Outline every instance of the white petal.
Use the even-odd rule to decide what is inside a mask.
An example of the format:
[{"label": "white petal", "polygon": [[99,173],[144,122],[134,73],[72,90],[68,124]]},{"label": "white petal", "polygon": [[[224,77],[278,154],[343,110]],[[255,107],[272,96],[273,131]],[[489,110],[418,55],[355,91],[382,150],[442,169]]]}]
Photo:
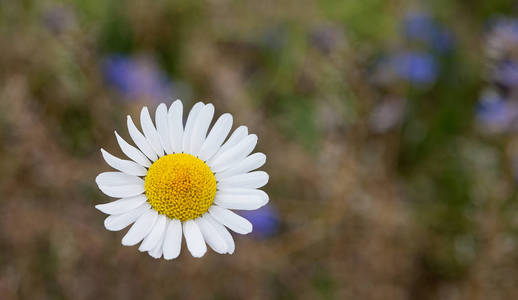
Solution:
[{"label": "white petal", "polygon": [[170,132],[169,133],[172,150],[176,153],[181,153],[183,150],[183,105],[180,100],[176,100],[171,106],[168,112],[168,120],[169,128]]},{"label": "white petal", "polygon": [[203,215],[205,219],[206,220],[213,225],[220,235],[220,236],[224,238],[227,245],[227,253],[232,254],[234,254],[233,253],[235,249],[235,244],[233,239],[231,235],[227,229],[220,223],[213,218],[210,214],[211,213],[207,213]]},{"label": "white petal", "polygon": [[251,171],[259,168],[265,164],[266,160],[266,156],[262,153],[254,153],[239,162],[228,169],[222,172],[216,173],[215,177],[218,181],[225,178],[236,175],[241,174],[247,173]]},{"label": "white petal", "polygon": [[228,113],[225,113],[217,120],[199,151],[198,156],[202,161],[207,161],[219,150],[221,145],[227,136],[232,126],[233,120],[232,115]]},{"label": "white petal", "polygon": [[126,156],[139,164],[144,167],[148,168],[151,166],[151,162],[148,159],[141,151],[127,143],[125,140],[120,137],[116,131],[115,130],[115,134],[120,147],[122,151]]},{"label": "white petal", "polygon": [[227,245],[225,240],[219,233],[211,223],[209,223],[203,216],[196,219],[195,221],[199,227],[202,234],[206,242],[214,251],[218,253],[223,254],[227,252]]},{"label": "white petal", "polygon": [[139,184],[143,184],[144,180],[136,176],[127,174],[120,172],[103,172],[97,176],[95,180],[98,185],[113,186],[132,185]]},{"label": "white petal", "polygon": [[[156,259],[160,258],[162,256],[163,252],[163,246],[165,238],[166,232],[166,230],[164,230],[161,235],[160,239],[154,248],[148,252],[150,256]],[[170,220],[169,218],[166,218],[166,222],[165,229],[169,226]]]},{"label": "white petal", "polygon": [[256,171],[248,173],[237,175],[229,177],[223,179],[218,182],[218,189],[233,188],[250,188],[254,189],[262,187],[268,183],[269,177],[267,173],[263,171]]},{"label": "white petal", "polygon": [[139,251],[143,252],[152,250],[157,244],[160,240],[166,228],[166,219],[167,219],[165,215],[159,215],[150,233],[147,235],[142,243],[139,248]]},{"label": "white petal", "polygon": [[147,201],[147,197],[143,194],[133,197],[125,198],[104,204],[100,204],[95,206],[95,208],[106,214],[114,215],[115,214],[121,214],[129,211],[141,205]]},{"label": "white petal", "polygon": [[107,164],[116,169],[124,173],[137,176],[145,176],[147,173],[147,169],[140,165],[132,161],[127,160],[123,160],[112,155],[103,149],[101,149],[102,155]]},{"label": "white petal", "polygon": [[222,188],[217,191],[226,194],[249,195],[247,194],[249,194],[258,196],[264,199],[264,201],[268,202],[269,198],[267,194],[263,191],[258,189],[248,188]]},{"label": "white petal", "polygon": [[254,210],[259,208],[263,206],[268,202],[265,198],[258,195],[250,194],[228,194],[218,191],[215,196],[214,203],[218,204],[218,206],[229,209],[244,210]]},{"label": "white petal", "polygon": [[122,198],[133,197],[141,194],[144,193],[145,189],[144,190],[144,185],[139,185],[117,186],[105,186],[101,185],[97,187],[106,195],[113,198]]},{"label": "white petal", "polygon": [[99,174],[96,178],[96,182],[100,190],[105,194],[111,197],[118,198],[123,198],[136,196],[143,193],[145,190],[144,185],[144,181],[140,178],[135,176],[122,173],[118,172],[106,172]]},{"label": "white petal", "polygon": [[240,126],[234,131],[227,141],[223,144],[218,152],[219,153],[223,152],[232,147],[236,145],[243,139],[248,136],[248,128],[245,126]]},{"label": "white petal", "polygon": [[196,122],[197,117],[201,110],[203,109],[204,105],[202,102],[197,102],[192,108],[188,115],[183,136],[183,152],[186,153],[190,154],[191,137],[193,127]]},{"label": "white petal", "polygon": [[187,246],[193,257],[201,257],[205,254],[207,249],[204,239],[200,230],[197,224],[192,220],[188,220],[183,223],[183,230]]},{"label": "white petal", "polygon": [[112,231],[118,231],[123,229],[134,222],[143,214],[151,209],[150,203],[144,203],[138,207],[125,213],[117,215],[113,215],[109,216],[105,219],[104,224],[106,229]]},{"label": "white petal", "polygon": [[145,136],[137,129],[132,120],[130,116],[127,116],[127,125],[129,133],[132,139],[137,146],[150,160],[154,162],[159,158],[153,149],[149,144]]},{"label": "white petal", "polygon": [[171,145],[169,136],[170,136],[169,130],[168,117],[168,113],[167,106],[162,102],[157,108],[155,114],[156,129],[159,135],[161,144],[166,153],[169,154],[173,153]]},{"label": "white petal", "polygon": [[250,233],[253,228],[252,224],[246,219],[238,215],[227,209],[220,207],[216,205],[212,205],[209,209],[210,215],[219,222],[227,227],[233,231],[237,233],[244,234]]},{"label": "white petal", "polygon": [[254,134],[247,136],[236,145],[230,148],[223,152],[220,152],[213,157],[208,163],[209,166],[213,172],[220,172],[225,170],[231,167],[245,158],[252,152],[255,147],[257,143],[257,136]]},{"label": "white petal", "polygon": [[148,110],[146,106],[144,106],[141,111],[140,117],[141,125],[142,129],[147,140],[149,144],[157,155],[160,157],[164,155],[164,152],[161,144],[160,137],[152,121]]},{"label": "white petal", "polygon": [[180,221],[176,219],[172,219],[169,224],[167,229],[163,247],[163,251],[164,259],[168,260],[177,258],[179,255],[181,250],[182,236],[182,226]]},{"label": "white petal", "polygon": [[144,239],[150,232],[153,228],[158,216],[158,214],[153,208],[139,217],[126,234],[122,240],[122,245],[127,246],[131,246],[135,245]]},{"label": "white petal", "polygon": [[214,113],[214,106],[211,104],[206,104],[199,113],[195,123],[194,123],[191,135],[191,140],[190,153],[194,156],[198,156],[199,150],[204,142],[206,138],[208,129],[212,120]]}]

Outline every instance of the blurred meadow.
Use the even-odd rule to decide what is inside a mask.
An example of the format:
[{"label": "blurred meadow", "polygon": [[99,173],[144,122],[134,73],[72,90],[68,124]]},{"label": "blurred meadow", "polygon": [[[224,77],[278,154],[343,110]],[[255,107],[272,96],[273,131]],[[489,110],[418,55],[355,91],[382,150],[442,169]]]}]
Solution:
[{"label": "blurred meadow", "polygon": [[[192,1],[71,1],[0,0],[0,299],[472,299],[518,299],[518,6],[514,0],[412,1],[408,0]],[[127,138],[125,116],[136,117],[144,104],[153,111],[160,102],[170,103],[180,97],[188,110],[195,101],[213,102],[218,116],[226,111],[233,114],[235,127],[243,124],[259,136],[258,149],[269,157],[264,168],[271,176],[265,190],[270,196],[270,204],[258,211],[241,212],[255,224],[253,234],[235,237],[236,253],[222,256],[209,250],[203,259],[193,258],[184,247],[178,260],[157,260],[119,243],[124,233],[104,230],[104,215],[93,207],[111,200],[99,191],[93,179],[101,172],[109,170],[98,151],[102,147],[122,158],[113,133],[115,129]]]}]

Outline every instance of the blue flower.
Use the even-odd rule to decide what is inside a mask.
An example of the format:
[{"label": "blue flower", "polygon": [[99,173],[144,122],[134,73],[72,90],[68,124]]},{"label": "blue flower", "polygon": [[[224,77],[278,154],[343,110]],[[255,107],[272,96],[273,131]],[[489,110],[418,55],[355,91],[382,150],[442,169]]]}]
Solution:
[{"label": "blue flower", "polygon": [[518,87],[518,65],[515,63],[510,61],[506,61],[500,63],[497,65],[493,75],[495,81],[505,86],[510,87]]},{"label": "blue flower", "polygon": [[496,61],[509,59],[511,57],[516,57],[516,53],[518,46],[518,19],[498,18],[500,19],[492,20],[489,24],[490,30],[488,31],[485,48],[486,48],[486,52],[489,58]]},{"label": "blue flower", "polygon": [[497,18],[499,19],[495,19],[490,22],[491,31],[495,33],[503,33],[515,39],[515,40],[518,39],[518,19],[510,18]]},{"label": "blue flower", "polygon": [[486,130],[492,132],[504,132],[510,129],[513,123],[518,117],[518,103],[504,99],[497,93],[493,91],[485,91],[482,95],[476,108],[477,122]]},{"label": "blue flower", "polygon": [[151,59],[142,57],[134,58],[121,55],[112,55],[105,59],[103,66],[104,77],[108,85],[112,87],[122,94],[127,100],[135,100],[143,98],[148,99],[154,99],[158,101],[172,97],[172,83],[165,73]]},{"label": "blue flower", "polygon": [[259,209],[250,211],[241,211],[239,214],[249,220],[253,225],[253,230],[252,234],[260,238],[265,238],[273,236],[277,231],[279,220],[278,214],[274,207],[268,204]]},{"label": "blue flower", "polygon": [[436,82],[439,71],[439,67],[436,58],[426,53],[414,52],[401,52],[396,54],[388,55],[377,62],[373,79],[377,83],[384,86],[389,86],[403,82],[414,84],[419,88],[424,88]]},{"label": "blue flower", "polygon": [[390,65],[396,72],[396,73],[401,79],[406,80],[412,83],[421,84],[430,84],[435,82],[438,74],[438,66],[434,57],[426,53],[410,52],[404,52],[406,53],[401,53],[394,56],[390,59]]},{"label": "blue flower", "polygon": [[435,21],[426,13],[421,12],[419,13],[411,13],[406,16],[403,22],[403,30],[407,39],[412,40],[416,40],[424,43],[440,53],[446,53],[452,50],[454,42],[451,32],[446,29]]}]

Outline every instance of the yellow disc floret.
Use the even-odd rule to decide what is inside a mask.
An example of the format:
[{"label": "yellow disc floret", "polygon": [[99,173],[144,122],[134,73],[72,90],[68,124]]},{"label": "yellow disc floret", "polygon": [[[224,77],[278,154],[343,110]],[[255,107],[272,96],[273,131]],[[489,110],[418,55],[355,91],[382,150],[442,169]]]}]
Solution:
[{"label": "yellow disc floret", "polygon": [[160,158],[151,165],[145,178],[145,193],[151,206],[160,214],[183,221],[194,219],[204,214],[213,203],[216,191],[216,179],[210,168],[201,160],[189,154],[179,153],[164,156]]}]

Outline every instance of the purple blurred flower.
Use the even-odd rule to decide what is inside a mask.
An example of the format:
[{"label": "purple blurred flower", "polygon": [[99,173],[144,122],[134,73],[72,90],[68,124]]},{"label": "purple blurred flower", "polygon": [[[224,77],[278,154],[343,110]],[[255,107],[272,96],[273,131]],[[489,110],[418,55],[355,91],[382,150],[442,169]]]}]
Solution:
[{"label": "purple blurred flower", "polygon": [[146,99],[152,99],[158,101],[162,101],[172,97],[172,84],[166,73],[160,69],[156,63],[150,57],[139,57],[135,58],[121,55],[112,55],[105,59],[103,66],[103,71],[106,82],[115,89],[122,94],[129,100]]},{"label": "purple blurred flower", "polygon": [[438,71],[437,63],[434,57],[428,54],[413,52],[408,52],[397,55],[393,57],[392,64],[396,69],[399,76],[408,81],[419,84],[429,84],[435,82]]},{"label": "purple blurred flower", "polygon": [[381,83],[387,85],[401,80],[420,85],[429,85],[434,83],[437,79],[439,68],[436,59],[432,56],[426,53],[414,52],[402,52],[386,58],[381,61],[377,69],[376,80]]},{"label": "purple blurred flower", "polygon": [[489,25],[490,29],[490,34],[504,36],[511,41],[518,43],[518,19],[514,18],[498,18],[491,21]]},{"label": "purple blurred flower", "polygon": [[482,95],[476,108],[477,120],[484,130],[495,133],[500,133],[512,129],[513,124],[518,116],[518,103],[504,99],[494,91],[485,91]]},{"label": "purple blurred flower", "polygon": [[279,220],[278,214],[274,207],[268,204],[256,210],[248,211],[243,211],[239,212],[239,214],[249,220],[253,225],[253,230],[252,234],[260,238],[265,238],[273,236],[277,231]]},{"label": "purple blurred flower", "polygon": [[491,22],[489,31],[487,35],[486,53],[490,59],[498,60],[503,59],[507,59],[512,56],[517,57],[518,47],[518,19],[500,18]]},{"label": "purple blurred flower", "polygon": [[415,12],[407,15],[403,22],[403,27],[404,33],[407,39],[420,41],[431,47],[435,50],[441,53],[446,53],[452,50],[454,44],[452,35],[449,31],[439,24],[429,15],[423,12]]},{"label": "purple blurred flower", "polygon": [[492,21],[491,27],[496,31],[508,34],[513,37],[514,41],[518,41],[518,19],[514,18],[500,18]]},{"label": "purple blurred flower", "polygon": [[495,81],[505,86],[510,87],[518,87],[518,65],[513,62],[507,61],[501,63],[497,65],[494,71],[493,77]]}]

